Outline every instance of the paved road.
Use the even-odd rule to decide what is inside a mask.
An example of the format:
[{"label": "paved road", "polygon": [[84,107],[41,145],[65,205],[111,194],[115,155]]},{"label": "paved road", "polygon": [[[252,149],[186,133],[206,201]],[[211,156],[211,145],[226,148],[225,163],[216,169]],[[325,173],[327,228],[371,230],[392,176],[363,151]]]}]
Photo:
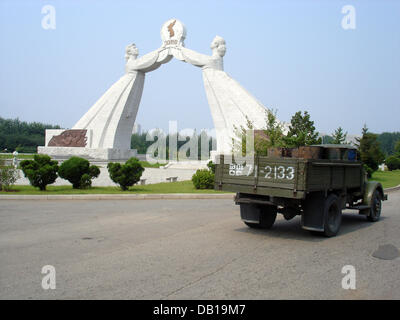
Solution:
[{"label": "paved road", "polygon": [[[95,298],[116,299],[274,299],[278,298],[333,299],[351,299],[400,298],[400,258],[392,260],[382,260],[371,256],[382,245],[391,244],[400,249],[400,192],[390,194],[390,200],[384,203],[384,214],[382,220],[374,224],[367,222],[363,216],[345,214],[340,235],[335,238],[316,237],[300,228],[299,217],[287,222],[280,217],[271,231],[257,231],[246,228],[240,221],[238,207],[234,206],[231,200],[195,200],[51,201],[0,201],[0,298],[43,299]],[[56,269],[56,289],[44,291],[41,286],[42,277],[41,270],[44,265],[53,265]],[[356,290],[345,290],[341,288],[343,266],[351,264],[356,268]]]}]

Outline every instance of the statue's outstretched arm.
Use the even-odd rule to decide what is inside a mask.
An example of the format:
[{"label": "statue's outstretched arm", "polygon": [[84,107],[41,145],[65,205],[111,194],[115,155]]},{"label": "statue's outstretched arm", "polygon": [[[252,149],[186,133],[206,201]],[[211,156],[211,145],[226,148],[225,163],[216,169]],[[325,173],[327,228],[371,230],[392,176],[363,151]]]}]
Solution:
[{"label": "statue's outstretched arm", "polygon": [[146,72],[155,67],[155,68],[159,67],[159,64],[157,63],[156,62],[159,55],[159,49],[157,49],[134,60],[132,60],[132,59],[128,61],[127,66],[130,70],[134,70]]},{"label": "statue's outstretched arm", "polygon": [[181,47],[180,50],[181,53],[184,61],[193,65],[200,67],[202,67],[206,65],[210,62],[211,57],[207,55],[198,53],[198,52],[188,49],[184,47]]}]

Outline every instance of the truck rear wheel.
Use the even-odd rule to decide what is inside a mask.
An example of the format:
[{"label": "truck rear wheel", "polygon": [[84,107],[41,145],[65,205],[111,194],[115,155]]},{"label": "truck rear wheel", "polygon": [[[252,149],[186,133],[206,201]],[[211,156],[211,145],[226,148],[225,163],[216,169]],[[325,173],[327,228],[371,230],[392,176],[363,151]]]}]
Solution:
[{"label": "truck rear wheel", "polygon": [[246,204],[240,204],[241,217],[243,221],[248,227],[258,229],[270,229],[273,225],[276,219],[277,213],[277,207],[273,206],[266,205]]},{"label": "truck rear wheel", "polygon": [[367,216],[367,220],[373,222],[375,222],[379,220],[380,218],[382,206],[382,198],[381,193],[377,190],[375,190],[373,195],[371,203],[371,207]]},{"label": "truck rear wheel", "polygon": [[339,198],[334,194],[330,194],[326,199],[324,205],[324,230],[323,234],[328,237],[335,236],[338,232],[340,228],[342,216],[342,210],[340,204]]}]

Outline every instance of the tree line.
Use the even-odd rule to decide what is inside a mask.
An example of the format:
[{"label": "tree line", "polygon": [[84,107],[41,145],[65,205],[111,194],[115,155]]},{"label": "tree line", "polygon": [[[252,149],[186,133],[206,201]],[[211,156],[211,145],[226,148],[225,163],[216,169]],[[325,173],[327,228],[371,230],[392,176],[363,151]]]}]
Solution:
[{"label": "tree line", "polygon": [[37,122],[33,122],[29,123],[18,119],[5,119],[0,117],[0,150],[3,152],[11,152],[16,151],[24,153],[35,153],[37,150],[37,146],[44,146],[45,140],[45,129],[60,129],[60,126],[56,125],[45,124]]},{"label": "tree line", "polygon": [[[246,142],[248,130],[254,130],[254,152],[259,155],[267,155],[268,149],[272,147],[293,148],[303,146],[317,145],[323,142],[327,144],[348,144],[347,139],[347,134],[342,127],[338,127],[332,135],[323,137],[317,132],[309,113],[306,111],[298,111],[292,117],[288,128],[288,132],[284,134],[283,124],[279,123],[276,116],[276,111],[272,110],[267,112],[265,129],[259,130],[255,130],[252,122],[248,118],[246,126],[235,127],[235,132],[236,138],[232,138],[232,151],[238,153],[246,154]],[[380,164],[385,163],[389,170],[393,170],[400,169],[400,139],[396,139],[398,133],[385,133],[381,135],[381,139],[379,139],[380,135],[370,132],[365,124],[360,137],[356,139],[355,146],[357,149],[358,157],[362,162],[369,177],[371,177],[373,172],[377,171]],[[385,144],[385,149],[382,149],[381,144],[382,140]]]},{"label": "tree line", "polygon": [[[268,140],[255,138],[255,146],[260,152],[272,146],[287,146],[292,147],[322,143],[341,144],[347,143],[347,133],[342,127],[338,127],[332,135],[326,135],[322,137],[315,129],[314,122],[312,121],[308,112],[299,111],[294,114],[291,120],[288,133],[284,136],[282,126],[277,122],[276,111],[267,112],[265,129],[257,131],[263,131]],[[38,146],[43,146],[45,142],[45,129],[60,129],[60,126],[47,124],[36,122],[27,122],[16,119],[5,119],[0,116],[0,151],[5,152],[11,152],[16,151],[24,153],[35,153]],[[389,169],[400,169],[400,132],[385,132],[381,134],[371,133],[365,125],[361,133],[361,137],[357,139],[356,144],[359,150],[361,160],[370,168],[366,171],[370,173],[378,169],[376,167],[384,161],[387,162]],[[131,149],[137,149],[139,154],[145,154],[147,150],[155,141],[146,141],[147,133],[133,134],[131,141]],[[245,139],[245,131],[252,128],[252,123],[247,120],[247,127],[236,128],[237,135],[241,137],[239,140]],[[209,150],[215,149],[215,138],[208,136],[209,142]],[[177,141],[178,150],[193,137],[188,136],[185,141]],[[166,136],[167,156],[167,160],[169,153],[169,140],[177,136]],[[201,156],[200,147],[201,149],[200,136],[197,136],[199,150],[198,155]],[[233,150],[238,143],[238,139],[232,139]]]}]

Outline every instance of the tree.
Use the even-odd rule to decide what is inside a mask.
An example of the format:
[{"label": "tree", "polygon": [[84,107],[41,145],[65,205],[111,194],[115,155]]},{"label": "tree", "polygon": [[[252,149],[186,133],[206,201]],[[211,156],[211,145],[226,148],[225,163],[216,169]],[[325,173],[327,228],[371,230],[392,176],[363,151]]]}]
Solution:
[{"label": "tree", "polygon": [[267,149],[271,147],[284,147],[284,136],[283,131],[282,124],[278,122],[276,114],[277,114],[277,110],[272,110],[267,112],[266,127],[263,131],[264,135],[268,138],[264,140],[262,136],[255,136],[255,145],[256,153],[261,154],[267,154]]},{"label": "tree", "polygon": [[42,191],[46,190],[46,186],[55,182],[57,178],[58,162],[53,160],[47,155],[35,155],[33,160],[25,160],[21,161],[20,166],[24,174],[29,180],[32,186],[37,187]]},{"label": "tree", "polygon": [[137,158],[130,158],[125,164],[121,165],[120,163],[116,163],[110,162],[107,166],[111,180],[120,185],[121,189],[124,191],[129,189],[129,187],[133,185],[139,181],[144,169]]},{"label": "tree", "polygon": [[332,144],[334,143],[334,139],[333,137],[328,135],[324,135],[323,137],[322,135],[322,144]]},{"label": "tree", "polygon": [[373,172],[377,171],[379,166],[383,161],[385,157],[383,153],[380,148],[380,145],[377,139],[377,135],[369,132],[367,127],[365,124],[362,130],[362,138],[356,138],[358,150],[360,155],[360,159],[363,163],[366,171],[369,177],[371,177]]},{"label": "tree", "polygon": [[389,171],[396,170],[400,169],[400,156],[393,155],[386,158],[385,163]]},{"label": "tree", "polygon": [[332,136],[333,139],[332,144],[342,144],[346,143],[347,133],[348,132],[344,132],[342,128],[339,125],[338,130],[337,128]]},{"label": "tree", "polygon": [[319,136],[319,133],[315,131],[314,121],[311,122],[309,112],[305,111],[303,116],[301,111],[297,111],[292,118],[288,133],[284,140],[287,146],[291,147],[308,146],[306,145],[320,144],[322,140]]},{"label": "tree", "polygon": [[16,150],[19,152],[31,152],[35,153],[37,149],[37,146],[44,145],[45,141],[45,129],[59,129],[59,126],[53,126],[48,124],[44,124],[35,122],[29,123],[21,121],[17,118],[18,119],[4,119],[0,117],[0,150],[6,149],[10,152]]},{"label": "tree", "polygon": [[397,142],[400,141],[400,132],[384,132],[380,134],[379,133],[378,140],[380,143],[382,151],[387,155],[393,155],[395,152],[395,147]]},{"label": "tree", "polygon": [[400,140],[398,140],[395,145],[394,149],[396,154],[400,157]]},{"label": "tree", "polygon": [[19,178],[20,177],[17,168],[11,165],[5,165],[5,161],[2,159],[0,159],[0,191],[2,190],[9,191],[11,186],[15,184],[15,183]]},{"label": "tree", "polygon": [[245,155],[247,151],[247,132],[251,130],[254,135],[254,125],[252,121],[246,116],[246,127],[242,126],[238,127],[234,124],[233,126],[235,137],[232,137],[232,153],[240,154]]},{"label": "tree", "polygon": [[74,189],[82,189],[87,188],[91,186],[91,180],[97,177],[100,173],[100,169],[94,165],[90,166],[89,161],[83,158],[77,157],[72,157],[60,165],[59,172],[59,176],[64,179],[69,181],[72,185]]},{"label": "tree", "polygon": [[400,141],[399,139],[395,145],[394,150],[395,151],[394,155],[388,156],[385,161],[386,166],[387,166],[389,171],[396,170],[400,169]]},{"label": "tree", "polygon": [[255,154],[260,155],[267,155],[268,148],[273,147],[284,147],[284,136],[283,131],[282,124],[278,122],[276,115],[277,111],[275,110],[267,110],[266,113],[266,117],[265,119],[266,123],[265,127],[259,130],[255,130],[253,122],[246,116],[246,127],[242,126],[239,128],[234,125],[234,132],[236,137],[232,139],[232,149],[233,153],[242,152],[242,155],[245,155],[247,150],[247,132],[251,130],[254,135],[254,150]]}]

